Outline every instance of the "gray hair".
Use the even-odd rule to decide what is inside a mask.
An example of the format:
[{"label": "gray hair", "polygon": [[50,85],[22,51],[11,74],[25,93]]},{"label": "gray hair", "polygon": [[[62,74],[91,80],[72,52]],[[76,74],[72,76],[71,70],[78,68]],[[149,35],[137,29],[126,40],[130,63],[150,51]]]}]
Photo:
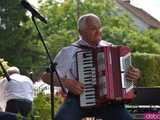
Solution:
[{"label": "gray hair", "polygon": [[14,66],[13,67],[9,67],[7,70],[7,73],[10,75],[16,73],[20,74],[20,72],[19,68],[18,68]]},{"label": "gray hair", "polygon": [[79,18],[77,24],[77,29],[80,30],[84,30],[86,22],[86,20],[88,17],[92,17],[96,18],[100,23],[100,18],[96,15],[92,13],[88,13],[88,14],[83,15],[80,17]]}]

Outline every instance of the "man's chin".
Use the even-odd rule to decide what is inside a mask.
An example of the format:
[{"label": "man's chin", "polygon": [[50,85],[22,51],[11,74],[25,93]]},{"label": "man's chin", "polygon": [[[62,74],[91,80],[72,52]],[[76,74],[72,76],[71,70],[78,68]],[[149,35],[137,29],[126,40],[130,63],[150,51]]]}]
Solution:
[{"label": "man's chin", "polygon": [[98,43],[102,38],[100,37],[98,37],[97,39]]},{"label": "man's chin", "polygon": [[99,38],[95,41],[97,41],[97,44],[102,40]]}]

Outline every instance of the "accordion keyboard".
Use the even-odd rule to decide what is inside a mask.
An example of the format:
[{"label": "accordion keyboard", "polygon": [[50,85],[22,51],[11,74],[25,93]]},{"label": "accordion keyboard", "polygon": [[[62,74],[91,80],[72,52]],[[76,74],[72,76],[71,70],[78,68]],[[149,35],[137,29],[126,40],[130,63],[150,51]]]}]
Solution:
[{"label": "accordion keyboard", "polygon": [[85,85],[85,87],[84,91],[80,96],[80,105],[81,107],[86,106],[84,107],[92,106],[96,105],[96,92],[95,88],[96,82],[96,69],[92,59],[93,59],[92,52],[90,51],[86,51],[88,52],[79,52],[78,55],[79,53],[78,58],[79,56],[78,61],[78,66],[79,70],[78,71],[79,81]]}]

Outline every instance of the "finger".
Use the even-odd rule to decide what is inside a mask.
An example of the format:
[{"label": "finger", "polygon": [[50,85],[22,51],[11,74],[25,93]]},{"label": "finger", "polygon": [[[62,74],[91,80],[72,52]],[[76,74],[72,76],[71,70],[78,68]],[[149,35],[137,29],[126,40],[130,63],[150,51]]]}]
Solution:
[{"label": "finger", "polygon": [[128,80],[137,81],[137,79],[138,77],[134,75],[130,75],[126,76],[126,79]]},{"label": "finger", "polygon": [[82,83],[79,83],[80,86],[83,90],[85,87],[86,86]]},{"label": "finger", "polygon": [[76,95],[80,95],[83,91],[83,85],[81,84],[77,81],[73,80],[70,85],[69,89],[72,93]]},{"label": "finger", "polygon": [[131,71],[128,71],[126,75],[126,79],[130,80],[134,80],[135,81],[140,77],[139,72],[134,71],[130,70]]}]

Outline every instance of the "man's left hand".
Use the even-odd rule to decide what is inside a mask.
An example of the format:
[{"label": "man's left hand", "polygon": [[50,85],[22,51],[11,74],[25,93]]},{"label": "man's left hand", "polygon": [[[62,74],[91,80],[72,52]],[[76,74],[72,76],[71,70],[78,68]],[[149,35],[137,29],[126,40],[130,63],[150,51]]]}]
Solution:
[{"label": "man's left hand", "polygon": [[132,66],[131,65],[127,71],[126,78],[126,79],[131,80],[133,80],[134,82],[138,82],[137,81],[140,77],[140,70],[139,69]]}]

